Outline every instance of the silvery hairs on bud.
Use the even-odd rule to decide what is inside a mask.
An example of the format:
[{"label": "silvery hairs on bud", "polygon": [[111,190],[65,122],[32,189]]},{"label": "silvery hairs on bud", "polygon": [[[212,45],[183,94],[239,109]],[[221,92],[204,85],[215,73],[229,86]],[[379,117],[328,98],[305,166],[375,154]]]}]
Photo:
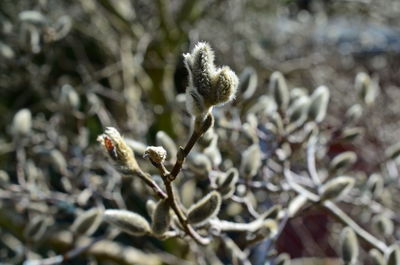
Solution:
[{"label": "silvery hairs on bud", "polygon": [[190,224],[199,225],[203,224],[209,220],[211,218],[217,215],[220,209],[221,203],[221,197],[219,193],[215,191],[212,191],[191,207],[188,211],[188,215],[187,220]]},{"label": "silvery hairs on bud", "polygon": [[214,64],[214,53],[208,43],[204,42],[199,42],[190,54],[184,54],[184,62],[189,74],[189,85],[186,91],[186,105],[189,113],[195,116],[205,116],[210,111],[213,106],[223,104],[230,101],[234,98],[238,84],[238,77],[227,65],[217,69]]},{"label": "silvery hairs on bud", "polygon": [[136,213],[125,210],[117,210],[111,209],[113,210],[105,210],[103,217],[105,221],[115,226],[121,230],[129,234],[136,236],[141,236],[147,234],[150,230],[150,226],[146,219]]},{"label": "silvery hairs on bud", "polygon": [[167,156],[167,153],[165,149],[161,146],[150,146],[148,147],[147,147],[143,156],[145,158],[149,157],[148,158],[155,163],[159,164],[164,163]]}]

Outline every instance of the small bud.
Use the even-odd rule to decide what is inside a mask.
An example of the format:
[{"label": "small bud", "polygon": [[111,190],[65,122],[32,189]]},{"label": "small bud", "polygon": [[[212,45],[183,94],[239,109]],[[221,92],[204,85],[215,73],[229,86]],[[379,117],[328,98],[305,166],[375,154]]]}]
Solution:
[{"label": "small bud", "polygon": [[255,114],[260,113],[264,113],[267,115],[276,112],[277,108],[277,104],[276,103],[270,96],[264,95],[260,97],[259,97],[253,105],[248,109],[247,113],[253,113]]},{"label": "small bud", "polygon": [[365,104],[370,105],[374,102],[375,98],[375,90],[372,83],[370,78],[369,75],[363,72],[361,72],[357,74],[355,81],[355,88],[357,92],[358,92],[361,99]]},{"label": "small bud", "polygon": [[198,175],[203,176],[208,176],[208,174],[211,170],[212,169],[212,165],[210,159],[205,155],[201,153],[193,152],[191,153],[190,153],[187,159],[187,164],[190,170],[191,170]]},{"label": "small bud", "polygon": [[347,110],[345,115],[346,119],[350,122],[354,122],[358,121],[361,117],[363,112],[363,109],[361,105],[359,104],[354,104]]},{"label": "small bud", "polygon": [[167,152],[166,151],[163,147],[159,146],[150,146],[148,147],[147,147],[145,152],[143,156],[145,158],[149,157],[153,162],[157,164],[161,164],[164,163],[167,156]]},{"label": "small bud", "polygon": [[289,119],[291,123],[301,124],[306,119],[307,109],[308,111],[309,98],[306,96],[302,96],[295,100],[291,105],[288,110]]},{"label": "small bud", "polygon": [[78,109],[80,105],[80,99],[78,94],[72,86],[68,84],[62,86],[61,91],[60,100],[63,105],[74,109]]},{"label": "small bud", "polygon": [[307,90],[305,88],[301,88],[297,87],[290,90],[290,103],[292,103],[294,102],[301,97],[306,96],[308,96]]},{"label": "small bud", "polygon": [[138,169],[138,165],[132,151],[128,146],[123,138],[120,134],[115,128],[111,127],[107,127],[104,134],[98,136],[97,141],[102,145],[104,149],[109,155],[112,159],[125,169],[128,170],[134,171]]},{"label": "small bud", "polygon": [[21,109],[15,114],[12,125],[12,133],[18,135],[27,135],[31,132],[32,122],[32,117],[31,113],[29,109]]},{"label": "small bud", "polygon": [[321,200],[338,198],[345,194],[349,192],[349,191],[354,185],[355,180],[351,177],[345,176],[339,176],[329,181],[322,186],[319,190],[320,196],[321,196]]},{"label": "small bud", "polygon": [[372,264],[373,265],[386,265],[384,257],[377,249],[371,249],[369,252],[370,258],[371,256]]},{"label": "small bud", "polygon": [[115,226],[121,230],[129,234],[136,236],[141,236],[147,234],[150,230],[150,226],[148,222],[141,216],[133,212],[125,210],[116,210],[106,210],[104,213],[104,220],[109,223]]},{"label": "small bud", "polygon": [[257,174],[257,173],[261,166],[261,152],[259,147],[258,144],[253,144],[244,151],[242,155],[242,159],[240,169],[241,174],[246,178],[250,178]]},{"label": "small bud", "polygon": [[239,78],[240,82],[239,80],[238,90],[242,99],[244,100],[248,99],[253,96],[256,90],[257,86],[257,74],[253,67],[246,67],[240,75]]},{"label": "small bud", "polygon": [[49,223],[47,219],[41,216],[36,216],[31,220],[30,220],[27,226],[24,231],[24,236],[27,240],[32,241],[39,241],[43,236],[47,230]]},{"label": "small bud", "polygon": [[153,213],[152,218],[152,230],[154,234],[161,235],[165,233],[168,229],[171,222],[171,218],[170,211],[169,213],[170,207],[168,202],[166,199],[158,202]]},{"label": "small bud", "polygon": [[146,210],[148,214],[148,215],[152,217],[156,206],[157,205],[155,201],[150,199],[146,201]]},{"label": "small bud", "polygon": [[339,137],[340,140],[345,141],[350,141],[348,142],[354,141],[357,137],[361,136],[364,132],[364,128],[360,127],[355,127],[351,128],[346,128],[344,129]]},{"label": "small bud", "polygon": [[386,157],[389,159],[396,160],[400,155],[400,142],[395,144],[394,144],[386,149]]},{"label": "small bud", "polygon": [[270,91],[271,91],[277,105],[280,110],[286,110],[288,106],[290,97],[289,90],[287,86],[286,81],[281,72],[273,72],[270,78],[270,82],[269,87]]},{"label": "small bud", "polygon": [[291,263],[289,254],[285,253],[280,254],[278,257],[276,257],[274,261],[274,265],[290,265]]},{"label": "small bud", "polygon": [[359,253],[359,247],[357,237],[355,233],[350,227],[345,227],[341,234],[341,242],[340,244],[341,248],[341,252],[342,258],[345,264],[346,265],[352,265],[356,263]]},{"label": "small bud", "polygon": [[163,131],[159,131],[156,135],[156,141],[157,145],[162,146],[164,147],[169,155],[170,158],[175,158],[177,153],[177,148],[174,141],[173,140],[170,136]]},{"label": "small bud", "polygon": [[397,245],[394,245],[390,246],[386,253],[385,257],[386,261],[386,265],[399,265],[400,263],[400,247]]},{"label": "small bud", "polygon": [[308,110],[308,117],[310,120],[314,120],[319,123],[323,121],[326,115],[327,110],[328,106],[330,93],[329,94],[329,89],[325,86],[319,86],[314,92],[311,96],[310,100],[310,104]]},{"label": "small bud", "polygon": [[31,10],[25,10],[27,11],[22,11],[18,16],[20,21],[36,25],[43,25],[47,23],[47,20],[45,16],[41,13],[37,11]]},{"label": "small bud", "polygon": [[333,171],[337,171],[339,170],[343,171],[350,168],[356,161],[357,160],[357,156],[354,152],[350,151],[346,151],[348,152],[339,153],[341,154],[335,156],[332,160],[329,167],[331,168],[329,169]]},{"label": "small bud", "polygon": [[379,214],[372,219],[372,222],[375,228],[378,233],[387,236],[392,235],[394,231],[394,226],[393,221],[389,218],[382,214]]},{"label": "small bud", "polygon": [[369,191],[374,197],[378,196],[382,193],[384,184],[383,182],[383,178],[380,174],[374,173],[376,174],[373,174],[368,178],[367,185]]},{"label": "small bud", "polygon": [[235,191],[235,187],[238,181],[239,175],[238,177],[239,174],[236,168],[230,168],[222,177],[217,180],[218,190],[222,196],[223,200],[224,199],[231,197]]},{"label": "small bud", "polygon": [[71,230],[77,235],[90,235],[94,233],[100,224],[102,219],[102,211],[96,208],[87,211],[77,217],[71,227]]},{"label": "small bud", "polygon": [[4,43],[0,42],[0,56],[5,58],[8,59],[13,59],[15,57],[15,53],[13,49],[9,46]]},{"label": "small bud", "polygon": [[190,224],[200,225],[205,223],[206,222],[211,218],[217,215],[220,209],[221,203],[221,196],[218,192],[214,191],[212,191],[199,201],[193,205],[192,206],[188,211],[188,215],[187,220]]}]

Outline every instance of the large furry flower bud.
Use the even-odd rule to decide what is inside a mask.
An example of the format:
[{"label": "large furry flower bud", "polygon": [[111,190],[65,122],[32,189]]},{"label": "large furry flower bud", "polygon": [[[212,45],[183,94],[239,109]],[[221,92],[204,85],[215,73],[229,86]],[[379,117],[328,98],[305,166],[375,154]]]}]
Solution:
[{"label": "large furry flower bud", "polygon": [[214,54],[208,43],[200,42],[195,47],[190,54],[184,54],[184,61],[189,74],[189,85],[186,92],[186,105],[189,112],[190,113],[195,116],[204,116],[211,110],[212,106],[223,104],[232,100],[236,92],[238,84],[238,79],[236,75],[228,66],[224,66],[221,68],[216,68],[214,64]]}]

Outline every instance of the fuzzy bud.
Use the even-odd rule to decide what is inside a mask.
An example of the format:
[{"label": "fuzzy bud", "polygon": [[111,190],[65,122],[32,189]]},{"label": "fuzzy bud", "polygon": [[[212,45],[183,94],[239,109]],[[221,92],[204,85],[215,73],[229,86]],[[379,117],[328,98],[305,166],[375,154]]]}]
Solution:
[{"label": "fuzzy bud", "polygon": [[386,263],[384,257],[381,252],[376,249],[371,249],[369,252],[369,254],[371,258],[372,262],[372,265],[386,265]]},{"label": "fuzzy bud", "polygon": [[190,224],[199,225],[206,223],[209,219],[217,215],[220,209],[221,203],[221,196],[218,192],[214,191],[212,191],[199,201],[193,205],[192,205],[188,211],[188,215],[187,220]]},{"label": "fuzzy bud", "polygon": [[309,102],[309,98],[306,96],[302,96],[295,100],[291,106],[289,107],[288,112],[290,122],[298,124],[303,122],[306,118],[307,110]]},{"label": "fuzzy bud", "polygon": [[346,151],[348,152],[344,152],[334,157],[330,164],[330,170],[334,171],[338,171],[339,170],[343,171],[349,168],[355,163],[357,159],[357,155],[354,152],[350,151]]},{"label": "fuzzy bud", "polygon": [[399,265],[400,263],[400,247],[397,245],[394,245],[390,246],[386,253],[385,257],[386,261],[386,265]]},{"label": "fuzzy bud", "polygon": [[269,88],[274,98],[276,103],[280,110],[286,110],[288,106],[290,98],[290,95],[289,90],[287,86],[286,81],[282,73],[275,71],[277,72],[273,72],[270,78]]},{"label": "fuzzy bud", "polygon": [[341,248],[341,252],[342,258],[345,264],[346,265],[351,265],[356,264],[359,253],[359,247],[357,237],[355,233],[350,227],[347,227],[342,231],[341,236],[341,242],[340,244]]},{"label": "fuzzy bud", "polygon": [[210,172],[212,168],[212,164],[210,160],[205,154],[195,152],[191,152],[193,153],[190,153],[187,159],[187,164],[190,169],[191,170],[198,175],[203,176],[208,176],[209,171]]},{"label": "fuzzy bud", "polygon": [[242,155],[242,159],[240,169],[240,173],[246,178],[250,178],[257,174],[258,171],[261,166],[261,151],[258,145],[259,144],[253,144],[244,151]]},{"label": "fuzzy bud", "polygon": [[32,122],[32,115],[30,110],[28,109],[21,109],[15,114],[12,125],[12,133],[18,135],[27,135],[31,132]]},{"label": "fuzzy bud", "polygon": [[372,222],[375,228],[378,233],[387,236],[392,235],[394,231],[394,225],[392,220],[386,216],[382,214],[375,216],[372,220]]},{"label": "fuzzy bud", "polygon": [[240,97],[244,100],[248,99],[253,96],[256,90],[257,86],[257,74],[253,67],[246,67],[242,72],[239,77],[240,82],[239,80],[238,90],[240,94]]},{"label": "fuzzy bud", "polygon": [[30,220],[27,226],[24,231],[24,237],[28,240],[37,241],[41,239],[47,230],[47,229],[49,225],[49,221],[45,218],[41,216],[36,216],[31,220]]},{"label": "fuzzy bud", "polygon": [[78,94],[72,86],[68,84],[62,86],[61,90],[60,99],[61,103],[66,107],[69,107],[74,109],[78,109],[80,105],[80,99]]},{"label": "fuzzy bud", "polygon": [[126,143],[124,139],[116,129],[112,127],[107,127],[104,134],[98,136],[97,141],[102,145],[104,149],[113,160],[124,170],[134,171],[138,169],[138,165],[132,151]]},{"label": "fuzzy bud", "polygon": [[327,110],[328,106],[330,93],[329,94],[329,89],[325,86],[320,86],[315,90],[311,96],[308,111],[308,117],[310,120],[314,120],[319,123],[323,121],[326,115]]},{"label": "fuzzy bud", "polygon": [[354,185],[355,180],[351,177],[345,176],[339,176],[329,181],[322,186],[319,190],[320,196],[321,196],[321,200],[338,198],[347,193]]},{"label": "fuzzy bud", "polygon": [[136,236],[141,236],[147,234],[150,230],[150,226],[148,222],[141,216],[135,213],[125,210],[116,210],[106,210],[104,213],[104,220],[109,223],[115,226],[121,230],[129,234]]},{"label": "fuzzy bud", "polygon": [[189,74],[189,85],[186,91],[186,101],[187,109],[193,116],[203,116],[210,111],[213,106],[223,104],[230,101],[234,98],[238,84],[238,79],[235,73],[230,68],[226,66],[217,69],[214,64],[214,54],[210,46],[204,42],[200,42],[195,47],[190,54],[184,54],[184,61]]},{"label": "fuzzy bud", "polygon": [[221,194],[223,199],[225,199],[231,197],[235,191],[235,188],[238,181],[239,175],[238,170],[235,168],[231,168],[221,177],[217,180],[218,190]]},{"label": "fuzzy bud", "polygon": [[358,93],[359,93],[359,97],[362,99],[365,104],[370,105],[374,102],[375,98],[375,90],[369,75],[363,72],[361,72],[357,74],[355,81],[355,88]]},{"label": "fuzzy bud", "polygon": [[173,140],[170,136],[163,131],[159,131],[156,135],[156,141],[157,145],[162,146],[164,147],[169,155],[170,158],[175,158],[177,153],[177,148],[174,141]]},{"label": "fuzzy bud", "polygon": [[378,196],[382,193],[384,184],[383,182],[383,178],[380,174],[376,173],[373,173],[368,179],[367,183],[367,187],[372,196],[374,197]]},{"label": "fuzzy bud", "polygon": [[153,216],[154,211],[156,206],[157,205],[155,201],[151,199],[150,199],[146,201],[146,210],[149,216]]},{"label": "fuzzy bud", "polygon": [[345,116],[348,121],[353,122],[357,121],[361,118],[363,111],[363,109],[361,105],[360,104],[357,104],[353,105],[346,111]]},{"label": "fuzzy bud", "polygon": [[346,128],[344,129],[339,137],[340,140],[345,141],[350,141],[348,142],[354,141],[357,137],[361,136],[364,132],[364,128],[360,127],[355,127],[351,128]]},{"label": "fuzzy bud", "polygon": [[94,233],[100,224],[102,219],[102,211],[98,209],[94,208],[87,211],[77,217],[71,227],[71,230],[75,233],[73,234],[80,235],[84,234],[86,235],[90,235]]},{"label": "fuzzy bud", "polygon": [[168,229],[171,222],[171,218],[170,211],[169,213],[170,207],[168,202],[166,199],[158,202],[153,212],[152,217],[152,225],[151,227],[154,234],[161,235],[165,233]]},{"label": "fuzzy bud", "polygon": [[400,155],[400,142],[399,142],[387,148],[385,152],[387,157],[388,158],[393,160],[397,159]]},{"label": "fuzzy bud", "polygon": [[147,147],[145,152],[143,156],[145,158],[149,157],[150,160],[157,164],[161,164],[164,163],[167,156],[167,152],[166,151],[163,147],[159,146],[150,146],[148,147]]}]

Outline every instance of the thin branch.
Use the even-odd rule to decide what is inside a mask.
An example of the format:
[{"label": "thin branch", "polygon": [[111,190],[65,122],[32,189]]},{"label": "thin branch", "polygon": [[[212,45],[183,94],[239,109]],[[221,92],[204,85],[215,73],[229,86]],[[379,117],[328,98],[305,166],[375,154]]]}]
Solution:
[{"label": "thin branch", "polygon": [[336,217],[343,223],[348,226],[352,228],[357,235],[365,241],[371,246],[385,253],[388,247],[385,243],[381,241],[365,230],[355,222],[343,211],[335,204],[331,201],[324,201],[322,205],[325,208]]}]

